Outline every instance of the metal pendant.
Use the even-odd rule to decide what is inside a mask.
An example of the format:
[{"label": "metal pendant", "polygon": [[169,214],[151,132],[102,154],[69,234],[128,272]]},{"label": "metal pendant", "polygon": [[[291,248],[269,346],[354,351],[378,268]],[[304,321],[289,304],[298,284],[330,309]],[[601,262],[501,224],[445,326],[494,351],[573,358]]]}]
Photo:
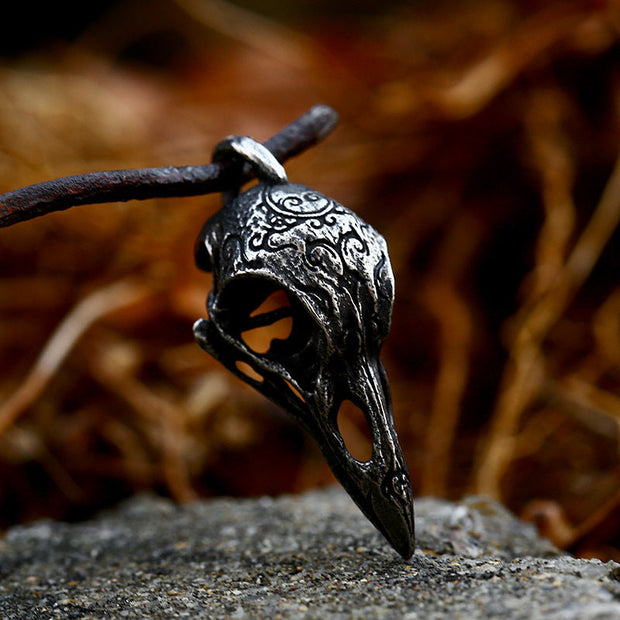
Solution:
[{"label": "metal pendant", "polygon": [[[197,343],[228,369],[290,414],[314,437],[334,474],[362,511],[404,558],[410,558],[414,547],[413,501],[408,470],[394,427],[389,386],[379,353],[390,326],[395,286],[386,244],[382,236],[353,212],[319,192],[288,181],[285,170],[267,148],[247,137],[228,137],[214,150],[214,160],[232,159],[241,166],[249,162],[259,179],[259,184],[242,193],[226,194],[224,207],[204,225],[196,246],[197,267],[213,273],[213,287],[207,302],[209,320],[199,319],[193,327]],[[357,461],[348,451],[336,424],[339,408],[348,399],[363,411],[373,438],[372,457],[366,462]],[[275,322],[291,316],[293,325],[289,338],[273,340],[267,352],[259,353],[244,342],[243,333]],[[282,307],[258,315],[254,312],[275,291],[283,291],[288,302]],[[246,363],[253,371],[251,376],[243,370]]]}]

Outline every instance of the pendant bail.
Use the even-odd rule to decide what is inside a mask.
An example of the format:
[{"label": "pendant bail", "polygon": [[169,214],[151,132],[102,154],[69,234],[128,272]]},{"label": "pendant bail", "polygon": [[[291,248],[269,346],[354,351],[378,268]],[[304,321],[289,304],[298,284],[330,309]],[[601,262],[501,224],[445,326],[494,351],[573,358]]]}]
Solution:
[{"label": "pendant bail", "polygon": [[[249,163],[259,180],[269,185],[287,183],[288,179],[285,169],[271,152],[262,144],[247,136],[229,136],[215,146],[212,158],[213,163],[229,160],[238,161],[242,163]],[[227,203],[238,195],[242,184],[236,187],[223,193],[223,205]]]}]

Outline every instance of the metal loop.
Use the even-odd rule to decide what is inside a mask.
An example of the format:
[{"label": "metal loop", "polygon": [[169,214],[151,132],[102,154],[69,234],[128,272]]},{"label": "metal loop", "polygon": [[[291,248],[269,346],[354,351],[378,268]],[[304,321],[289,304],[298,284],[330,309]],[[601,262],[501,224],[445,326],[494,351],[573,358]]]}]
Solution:
[{"label": "metal loop", "polygon": [[[250,164],[260,180],[270,185],[287,183],[288,179],[285,169],[265,146],[250,137],[244,136],[228,136],[214,147],[212,162],[216,162],[231,159],[240,159]],[[224,194],[224,204],[238,194],[240,187]]]}]

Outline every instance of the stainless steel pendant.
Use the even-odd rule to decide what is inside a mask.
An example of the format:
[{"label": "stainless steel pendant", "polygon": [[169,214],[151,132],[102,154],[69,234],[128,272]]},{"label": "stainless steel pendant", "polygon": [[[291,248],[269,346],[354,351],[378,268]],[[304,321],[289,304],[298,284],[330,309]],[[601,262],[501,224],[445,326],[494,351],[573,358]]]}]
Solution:
[{"label": "stainless steel pendant", "polygon": [[[413,501],[408,470],[394,427],[389,386],[379,353],[390,326],[395,286],[386,244],[382,236],[354,213],[325,195],[302,185],[290,183],[283,168],[267,148],[247,137],[230,137],[215,147],[214,160],[232,159],[242,165],[249,162],[259,179],[259,184],[242,193],[226,194],[224,207],[204,225],[196,246],[196,261],[199,268],[213,273],[213,287],[207,302],[209,318],[196,321],[193,331],[198,344],[228,369],[289,413],[314,437],[337,479],[363,512],[405,559],[411,557],[414,547]],[[354,458],[347,449],[337,426],[338,408],[348,399],[363,411],[372,434],[372,456],[365,463]],[[293,326],[289,338],[273,340],[267,352],[257,353],[244,340],[243,333],[257,327],[271,324],[285,317],[292,317]],[[257,315],[255,311],[275,291],[284,291],[287,301],[282,307]],[[245,364],[252,368],[252,376],[243,370]]]}]

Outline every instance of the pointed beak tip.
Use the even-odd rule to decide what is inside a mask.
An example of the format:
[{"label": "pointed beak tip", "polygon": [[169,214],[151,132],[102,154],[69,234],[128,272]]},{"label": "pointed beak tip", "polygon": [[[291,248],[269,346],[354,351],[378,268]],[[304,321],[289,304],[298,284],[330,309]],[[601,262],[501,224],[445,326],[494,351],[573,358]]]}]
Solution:
[{"label": "pointed beak tip", "polygon": [[412,539],[406,541],[401,541],[398,546],[393,545],[394,549],[397,551],[404,561],[408,561],[413,555],[415,548],[414,540]]},{"label": "pointed beak tip", "polygon": [[373,507],[373,515],[370,519],[397,553],[406,561],[410,559],[414,552],[415,548],[415,530],[413,514],[413,501],[405,505],[391,501],[386,502],[384,497],[380,503],[375,503]]},{"label": "pointed beak tip", "polygon": [[396,532],[390,534],[383,532],[387,540],[396,552],[407,562],[412,556],[415,550],[415,536],[412,527],[408,527],[404,529],[399,528]]}]

